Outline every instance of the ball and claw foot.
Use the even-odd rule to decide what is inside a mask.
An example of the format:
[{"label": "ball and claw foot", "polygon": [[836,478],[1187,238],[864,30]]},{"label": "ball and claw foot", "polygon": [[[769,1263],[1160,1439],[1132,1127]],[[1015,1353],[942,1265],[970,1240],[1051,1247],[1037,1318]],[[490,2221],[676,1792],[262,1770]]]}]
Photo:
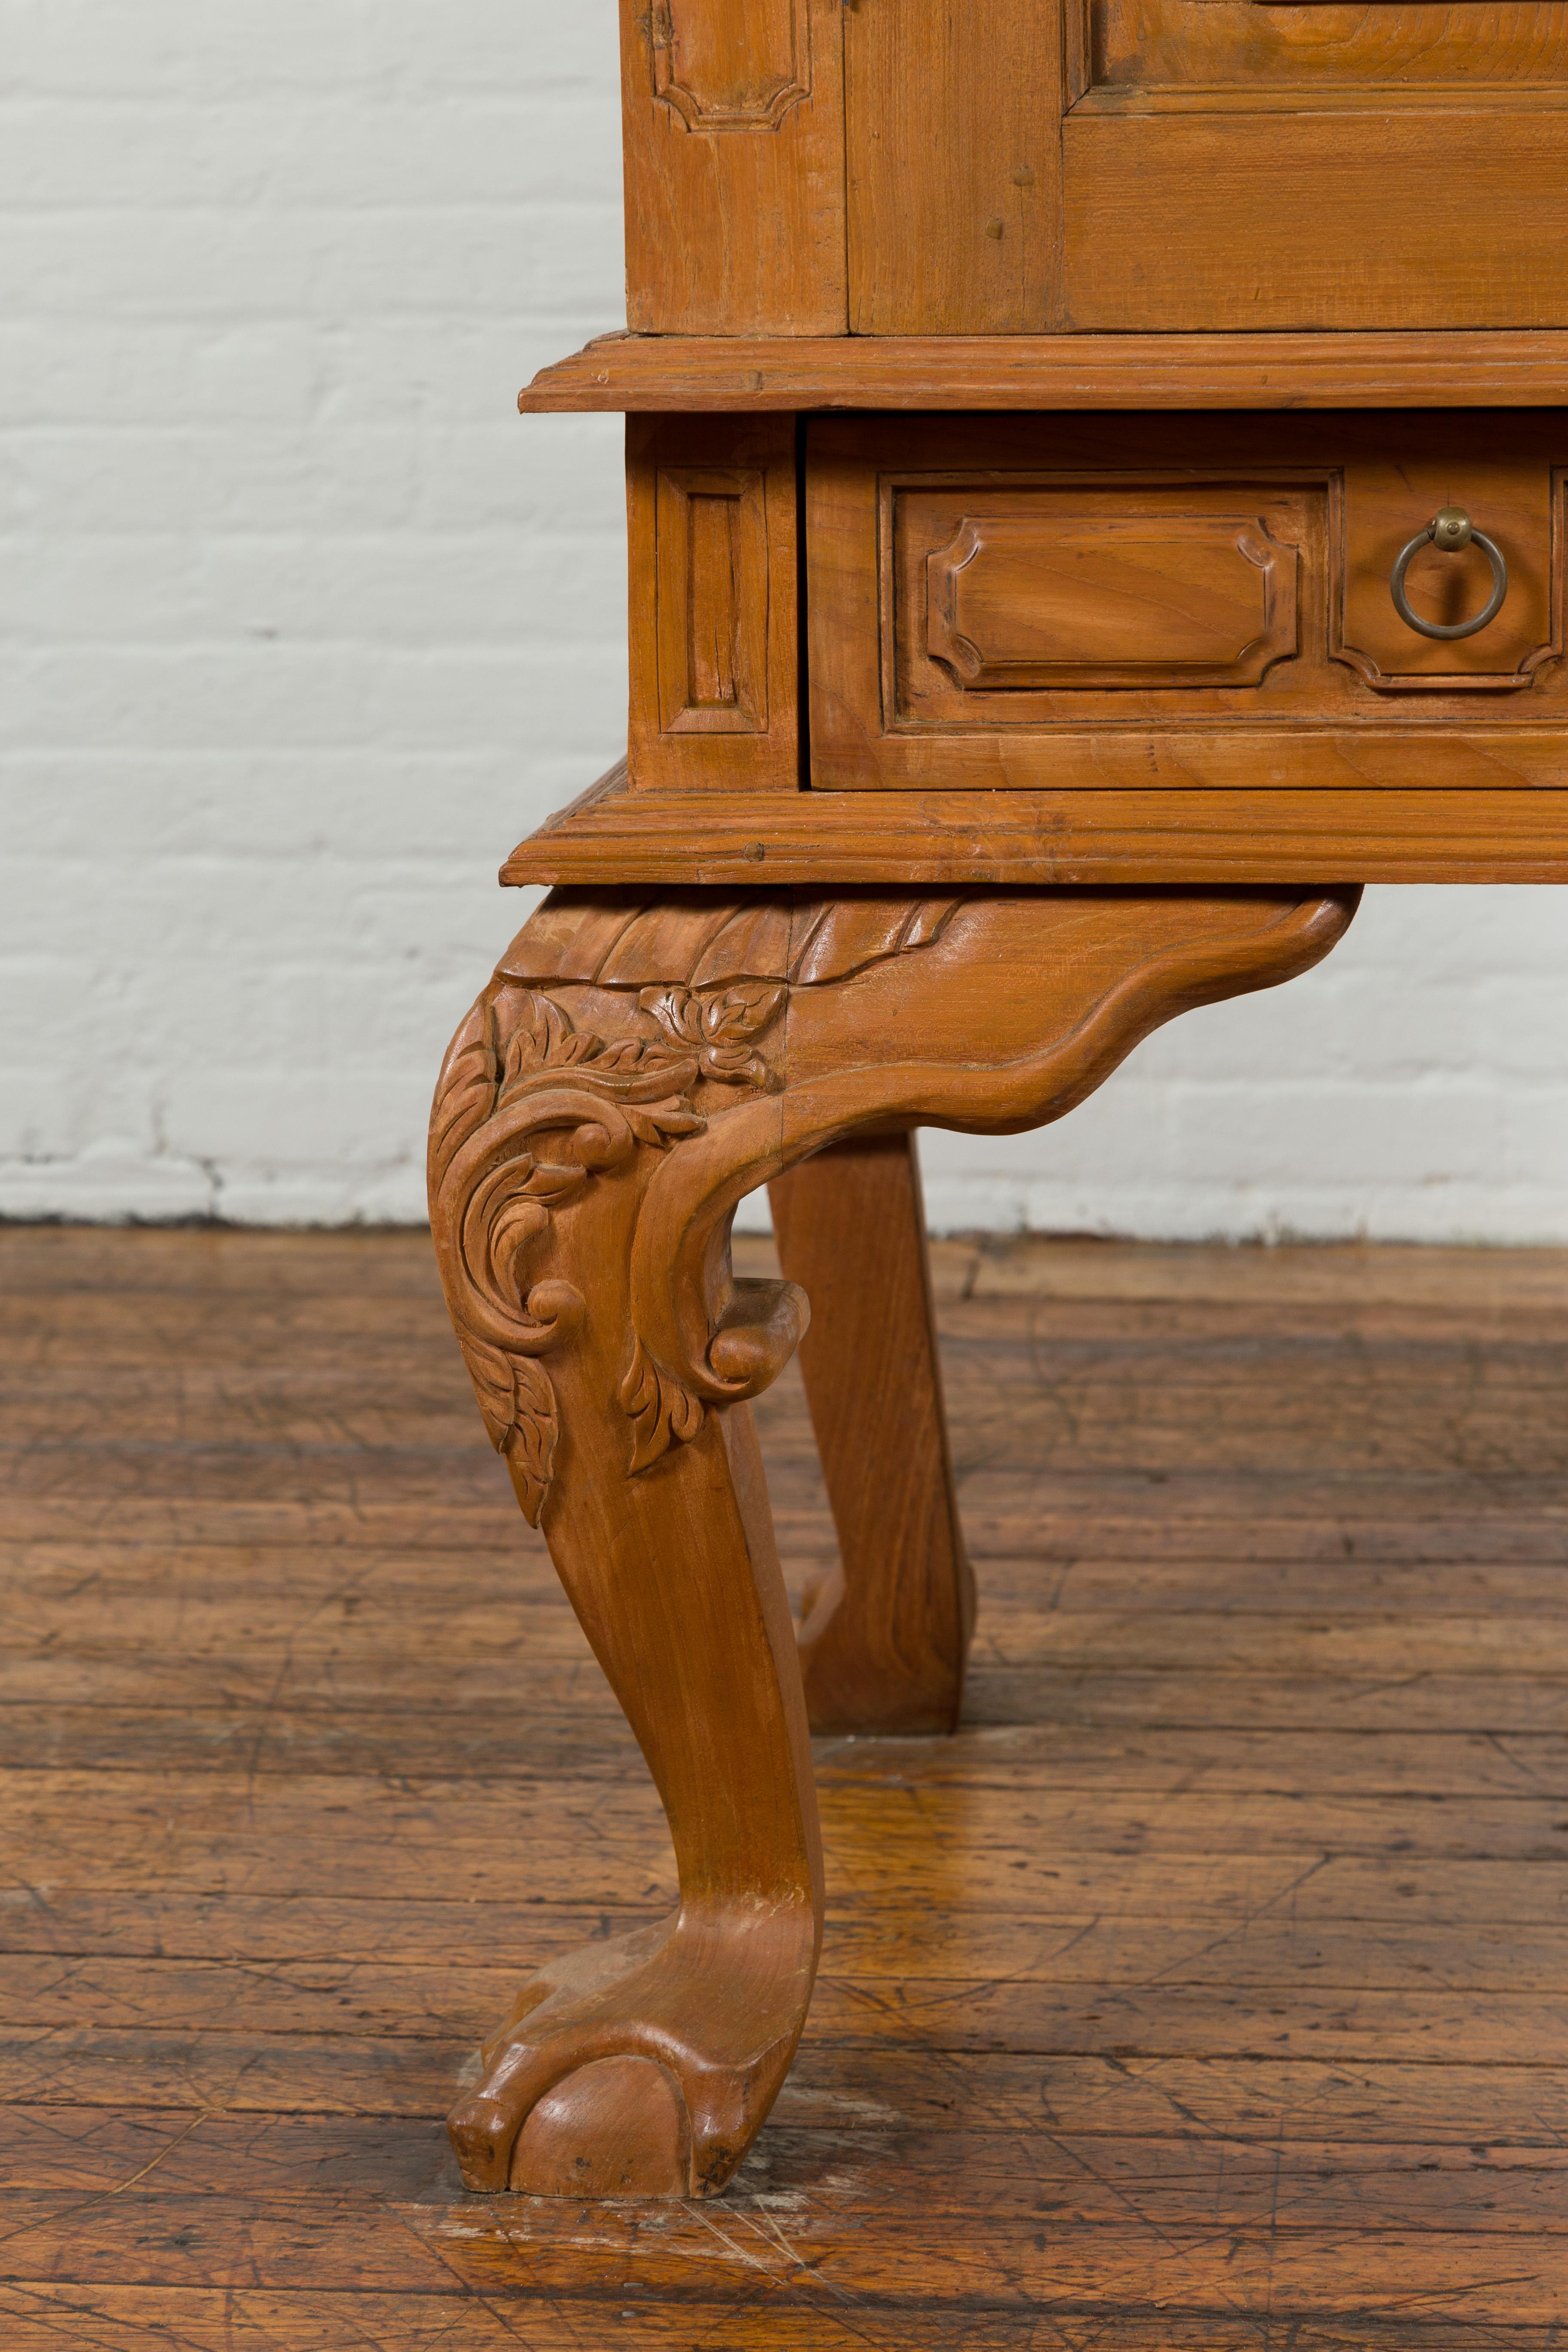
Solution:
[{"label": "ball and claw foot", "polygon": [[740,2163],[789,2067],[803,2022],[816,1958],[811,1913],[786,1906],[746,1924],[677,1921],[582,1948],[526,1981],[510,2017],[481,2053],[482,2080],[452,2111],[447,2128],[466,2185],[472,2191],[626,2200],[702,2197],[721,2191]]}]

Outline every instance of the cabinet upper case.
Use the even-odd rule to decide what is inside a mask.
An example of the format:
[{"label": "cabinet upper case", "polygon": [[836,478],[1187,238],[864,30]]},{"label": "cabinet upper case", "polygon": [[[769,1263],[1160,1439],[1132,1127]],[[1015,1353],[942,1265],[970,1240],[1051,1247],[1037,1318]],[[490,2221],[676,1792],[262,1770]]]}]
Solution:
[{"label": "cabinet upper case", "polygon": [[1568,323],[1568,5],[1487,5],[1484,0],[622,0],[630,325],[650,332],[816,334],[1527,327]]}]

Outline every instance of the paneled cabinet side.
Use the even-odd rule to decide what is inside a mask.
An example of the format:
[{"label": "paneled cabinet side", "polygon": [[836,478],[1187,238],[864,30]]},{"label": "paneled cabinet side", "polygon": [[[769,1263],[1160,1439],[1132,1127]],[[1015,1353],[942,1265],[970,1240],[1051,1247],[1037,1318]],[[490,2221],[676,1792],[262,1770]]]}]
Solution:
[{"label": "paneled cabinet side", "polygon": [[628,764],[632,787],[749,793],[794,792],[799,783],[798,614],[795,432],[794,416],[628,417],[626,436],[629,562],[630,693]]},{"label": "paneled cabinet side", "polygon": [[640,332],[715,335],[841,335],[847,328],[843,84],[843,0],[621,0],[628,325]]}]

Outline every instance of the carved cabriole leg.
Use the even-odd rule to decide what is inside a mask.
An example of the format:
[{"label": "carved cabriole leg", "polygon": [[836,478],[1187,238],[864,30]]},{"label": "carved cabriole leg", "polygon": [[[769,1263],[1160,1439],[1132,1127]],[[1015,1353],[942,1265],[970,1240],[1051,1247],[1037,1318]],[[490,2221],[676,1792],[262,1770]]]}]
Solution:
[{"label": "carved cabriole leg", "polygon": [[[752,1093],[770,1075],[743,1041],[752,1017],[776,1015],[778,990],[751,992],[692,1045],[679,1028],[694,998],[645,1011],[638,993],[557,985],[547,997],[502,971],[454,1043],[437,1097],[431,1150],[433,1223],[453,1318],[486,1416],[528,1517],[542,1525],[567,1592],[639,1740],[668,1816],[679,1872],[680,1908],[665,1926],[589,1947],[532,1977],[483,2055],[484,2078],[449,2119],[465,2179],[471,2188],[595,2196],[697,2195],[721,2189],[745,2151],[788,2069],[808,2004],[821,1936],[821,1871],[807,1733],[790,1619],[749,1409],[743,1402],[681,1421],[681,1443],[629,1477],[634,1430],[625,1390],[632,1354],[627,1293],[631,1241],[642,1193],[660,1159],[702,1129],[704,1098]],[[794,1340],[794,1295],[774,1285],[768,1295]]]},{"label": "carved cabriole leg", "polygon": [[787,2071],[811,1996],[823,1899],[801,1683],[746,1402],[773,1379],[805,1332],[808,1304],[795,1285],[733,1279],[729,1221],[742,1194],[858,1130],[930,1123],[1000,1132],[1043,1124],[1084,1097],[1142,1035],[1183,1008],[1281,981],[1320,959],[1346,928],[1356,894],[1039,891],[1017,894],[871,895],[556,892],[527,925],[454,1043],[437,1094],[430,1153],[432,1221],[447,1299],[485,1420],[641,1743],[668,1815],[679,1871],[680,1907],[665,1925],[588,1948],[531,1978],[484,2055],[484,2078],[450,2120],[469,2185],[588,2196],[712,2193],[739,2163]]},{"label": "carved cabriole leg", "polygon": [[839,1568],[806,1596],[799,1641],[808,1709],[815,1730],[919,1734],[952,1729],[958,1718],[975,1595],[958,1517],[940,1378],[918,1161],[913,1134],[851,1138],[795,1167],[769,1187],[781,1265],[811,1299],[812,1319],[799,1356],[840,1545]]}]

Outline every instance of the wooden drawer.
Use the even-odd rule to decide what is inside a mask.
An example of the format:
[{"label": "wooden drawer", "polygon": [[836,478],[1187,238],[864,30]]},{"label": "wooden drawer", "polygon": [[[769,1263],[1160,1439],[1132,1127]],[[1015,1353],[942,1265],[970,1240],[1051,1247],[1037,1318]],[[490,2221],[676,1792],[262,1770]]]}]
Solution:
[{"label": "wooden drawer", "polygon": [[[1363,782],[1410,782],[1409,753],[1419,751],[1425,783],[1521,781],[1509,751],[1523,734],[1568,729],[1562,645],[1563,490],[1568,422],[1558,411],[1374,415],[855,418],[814,421],[806,443],[806,529],[811,780],[818,788],[973,786],[1020,788],[1224,781],[1306,782],[1349,759]],[[1475,635],[1438,639],[1417,633],[1394,609],[1389,579],[1401,551],[1445,504],[1461,504],[1507,559],[1509,590],[1498,615]],[[1489,561],[1477,546],[1448,556],[1427,545],[1409,563],[1406,593],[1416,618],[1450,625],[1481,611],[1493,587]]]}]

